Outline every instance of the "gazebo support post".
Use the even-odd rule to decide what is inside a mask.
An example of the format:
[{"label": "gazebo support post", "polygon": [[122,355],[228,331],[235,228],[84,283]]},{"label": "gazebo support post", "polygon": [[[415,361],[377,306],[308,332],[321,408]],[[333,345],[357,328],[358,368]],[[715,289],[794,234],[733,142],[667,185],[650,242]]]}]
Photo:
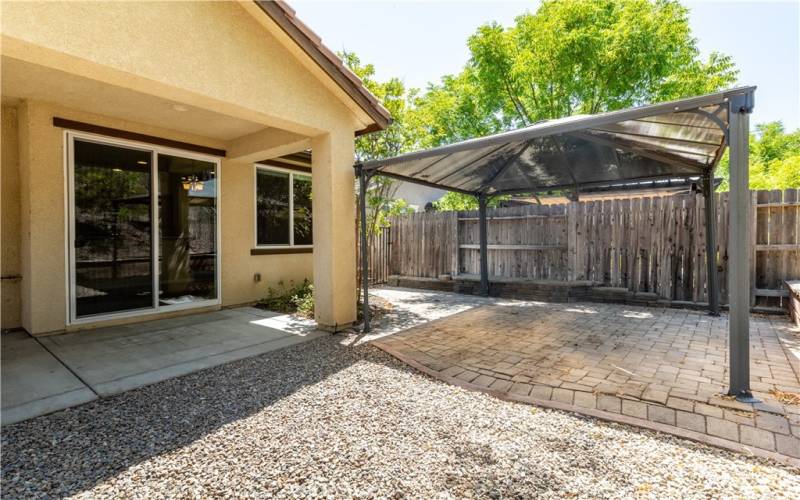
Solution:
[{"label": "gazebo support post", "polygon": [[749,242],[750,221],[749,170],[749,116],[753,107],[753,92],[732,97],[729,102],[729,123],[730,195],[730,232],[729,251],[731,256],[730,265],[729,361],[729,369],[730,377],[728,394],[744,402],[753,402],[749,381],[749,311],[750,307]]},{"label": "gazebo support post", "polygon": [[719,316],[719,292],[717,267],[716,218],[716,210],[714,194],[713,172],[703,177],[703,190],[705,206],[706,242],[707,278],[707,298],[709,306],[709,315],[714,316]]},{"label": "gazebo support post", "polygon": [[480,275],[480,287],[479,294],[482,296],[488,296],[489,292],[487,238],[487,209],[488,199],[485,194],[479,194],[479,229]]},{"label": "gazebo support post", "polygon": [[370,333],[370,327],[369,290],[369,266],[368,257],[366,207],[366,197],[369,183],[369,179],[362,165],[358,164],[356,168],[359,179],[359,198],[360,220],[360,240],[361,262],[362,294],[363,292],[362,304],[363,326],[362,333]]}]

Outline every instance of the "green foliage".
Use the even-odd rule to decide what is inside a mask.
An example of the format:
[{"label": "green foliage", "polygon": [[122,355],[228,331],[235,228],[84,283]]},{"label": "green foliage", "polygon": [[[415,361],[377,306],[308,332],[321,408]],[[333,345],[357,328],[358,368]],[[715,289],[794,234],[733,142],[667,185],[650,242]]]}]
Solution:
[{"label": "green foliage", "polygon": [[454,76],[450,75],[444,76],[438,85],[430,84],[425,94],[414,99],[414,109],[406,121],[417,130],[418,148],[427,148],[492,134],[507,128],[507,125],[496,112],[481,90],[473,69],[467,66],[461,74]]},{"label": "green foliage", "polygon": [[306,280],[297,285],[291,280],[287,286],[282,280],[277,283],[277,288],[269,287],[265,298],[258,303],[263,308],[272,311],[286,313],[296,313],[305,317],[313,317],[314,311],[313,286],[310,281]]},{"label": "green foliage", "polygon": [[345,65],[361,79],[364,85],[381,103],[391,114],[393,123],[385,130],[360,136],[356,139],[355,148],[357,161],[365,161],[380,158],[391,157],[412,149],[416,143],[415,127],[407,126],[407,116],[415,96],[415,91],[408,92],[400,78],[391,78],[385,82],[378,82],[374,77],[376,68],[371,64],[363,64],[356,54],[348,52],[338,53]]},{"label": "green foliage", "polygon": [[[782,122],[770,122],[756,126],[756,133],[750,136],[750,152],[749,185],[751,189],[777,189],[800,188],[800,128],[791,133],[786,133]],[[719,188],[721,192],[729,189],[729,168],[728,153],[726,152],[715,173],[715,177],[721,177],[723,181]]]},{"label": "green foliage", "polygon": [[[380,203],[380,209],[376,211],[376,218],[374,226],[367,225],[374,233],[380,228],[385,228],[390,226],[389,217],[411,213],[413,213],[413,210],[404,199],[391,199],[375,196],[371,192],[368,198],[370,206],[378,206]],[[375,200],[372,198],[381,198]]]},{"label": "green foliage", "polygon": [[[492,22],[479,27],[467,41],[471,56],[461,73],[444,76],[439,83],[429,85],[424,94],[408,88],[397,77],[378,83],[373,65],[363,64],[353,53],[342,54],[343,59],[392,114],[395,122],[386,130],[356,139],[357,158],[363,160],[394,156],[407,151],[440,145],[529,125],[538,121],[582,113],[595,113],[716,91],[734,83],[738,72],[729,56],[713,53],[703,60],[689,26],[689,11],[676,0],[545,0],[535,12],[517,16],[514,25],[507,28]],[[800,187],[800,130],[786,134],[780,122],[759,125],[751,139],[751,187],[770,189]],[[388,178],[373,178],[369,201],[368,225],[370,237],[387,224],[388,216],[409,211],[406,202],[392,200],[397,184]],[[434,205],[439,210],[477,209],[476,198],[451,192]],[[727,189],[727,154],[719,166],[718,175],[725,179],[721,189]]]},{"label": "green foliage", "polygon": [[[386,130],[358,137],[355,146],[357,162],[380,158],[391,157],[414,148],[417,142],[416,127],[409,123],[409,111],[415,97],[415,91],[407,91],[401,80],[397,78],[392,78],[385,82],[379,82],[374,79],[375,70],[372,64],[362,64],[359,58],[353,53],[344,52],[340,54],[344,62],[363,82],[366,88],[372,92],[392,115],[393,122]],[[367,198],[367,235],[370,240],[380,229],[389,226],[389,217],[413,211],[403,199],[393,199],[397,188],[397,183],[388,177],[377,176],[371,179],[371,185]]]},{"label": "green foliage", "polygon": [[[480,207],[477,197],[457,192],[449,192],[433,204],[436,211],[451,211],[476,210]],[[500,202],[509,198],[509,196],[494,196],[489,198],[488,207],[493,208],[498,206]]]},{"label": "green foliage", "polygon": [[689,26],[688,10],[673,0],[546,0],[535,12],[521,15],[510,29],[493,22],[482,26],[467,40],[472,57],[460,75],[444,77],[439,84],[430,86],[426,95],[416,98],[417,116],[410,121],[424,131],[421,146],[431,146],[532,124],[541,120],[557,118],[579,113],[594,113],[710,92],[732,84],[738,74],[729,56],[713,53],[703,62]]},{"label": "green foliage", "polygon": [[302,316],[310,318],[313,318],[314,314],[314,304],[313,285],[304,280],[304,286],[293,295],[291,301],[295,305],[297,313]]}]

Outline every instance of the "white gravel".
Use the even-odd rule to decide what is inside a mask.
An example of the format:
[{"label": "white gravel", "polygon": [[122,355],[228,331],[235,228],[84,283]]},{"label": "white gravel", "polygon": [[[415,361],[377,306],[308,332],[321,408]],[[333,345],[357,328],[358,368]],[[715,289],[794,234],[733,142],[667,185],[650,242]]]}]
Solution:
[{"label": "white gravel", "polygon": [[197,497],[406,497],[443,498],[466,497],[650,497],[655,498],[800,497],[799,471],[662,435],[559,412],[503,401],[443,384],[416,372],[367,344],[352,346],[354,338],[324,338],[251,359],[239,361],[2,429],[2,495],[3,499],[62,496],[152,498]]}]

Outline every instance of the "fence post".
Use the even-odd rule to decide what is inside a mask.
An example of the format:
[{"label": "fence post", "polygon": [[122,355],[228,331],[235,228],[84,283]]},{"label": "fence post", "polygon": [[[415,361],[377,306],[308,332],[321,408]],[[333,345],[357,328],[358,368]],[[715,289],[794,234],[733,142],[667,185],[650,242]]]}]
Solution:
[{"label": "fence post", "polygon": [[452,224],[451,233],[451,278],[455,279],[459,273],[460,267],[459,259],[460,254],[459,241],[459,211],[451,211]]},{"label": "fence post", "polygon": [[570,282],[576,280],[577,268],[577,230],[579,202],[572,201],[567,204],[566,211],[567,237],[567,278]]},{"label": "fence post", "polygon": [[479,196],[479,237],[480,259],[480,295],[485,296],[489,296],[488,262],[487,225],[487,210],[488,198],[484,193]]},{"label": "fence post", "polygon": [[758,231],[758,190],[750,190],[750,236],[749,246],[750,256],[750,266],[749,270],[750,278],[750,306],[755,307],[757,298],[756,295],[756,274],[757,254],[756,250]]},{"label": "fence post", "polygon": [[714,187],[711,173],[703,177],[703,190],[705,206],[706,242],[707,278],[706,282],[707,286],[707,298],[709,306],[709,314],[712,316],[719,316],[719,299],[717,269],[717,264],[716,223],[716,217],[714,193]]}]

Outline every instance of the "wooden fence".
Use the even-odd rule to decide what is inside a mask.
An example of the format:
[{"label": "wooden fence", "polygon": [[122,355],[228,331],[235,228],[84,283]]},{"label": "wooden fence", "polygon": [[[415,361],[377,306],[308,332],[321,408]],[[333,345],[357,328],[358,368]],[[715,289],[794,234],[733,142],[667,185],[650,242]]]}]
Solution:
[{"label": "wooden fence", "polygon": [[[488,260],[490,276],[525,279],[570,281],[589,280],[605,286],[622,287],[634,292],[652,292],[664,299],[706,303],[707,268],[706,263],[704,199],[697,193],[662,197],[576,202],[559,205],[518,207],[488,210]],[[371,250],[371,277],[373,282],[382,283],[391,275],[436,278],[442,275],[479,275],[478,211],[457,212],[419,213],[392,218],[390,226],[375,238]],[[782,282],[787,279],[800,279],[800,196],[797,189],[781,191],[751,191],[751,301],[753,305],[772,307],[785,305],[787,295]],[[728,299],[728,192],[715,195],[717,214],[717,261],[722,304]]]}]

